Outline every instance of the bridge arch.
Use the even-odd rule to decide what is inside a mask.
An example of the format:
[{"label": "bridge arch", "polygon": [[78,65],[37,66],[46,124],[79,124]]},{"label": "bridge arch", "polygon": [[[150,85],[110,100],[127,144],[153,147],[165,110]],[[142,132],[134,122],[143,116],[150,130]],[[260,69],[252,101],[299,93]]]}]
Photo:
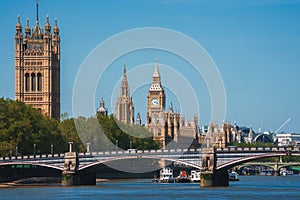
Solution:
[{"label": "bridge arch", "polygon": [[[246,157],[241,158],[234,160],[231,161],[220,165],[215,168],[218,170],[229,169],[235,166],[252,161],[263,158],[275,157],[280,156],[285,156],[288,154],[284,152],[277,152],[275,153],[268,153],[262,154]],[[290,156],[300,156],[300,153],[294,153]]]},{"label": "bridge arch", "polygon": [[93,167],[101,164],[105,164],[110,162],[123,160],[134,159],[150,159],[161,160],[183,164],[187,166],[192,167],[197,169],[201,169],[201,166],[197,165],[196,164],[185,161],[182,160],[165,157],[148,156],[144,156],[144,154],[142,157],[132,156],[128,156],[116,157],[104,160],[98,160],[97,162],[93,162],[89,164],[82,166],[79,167],[79,171],[87,169],[91,167]]}]

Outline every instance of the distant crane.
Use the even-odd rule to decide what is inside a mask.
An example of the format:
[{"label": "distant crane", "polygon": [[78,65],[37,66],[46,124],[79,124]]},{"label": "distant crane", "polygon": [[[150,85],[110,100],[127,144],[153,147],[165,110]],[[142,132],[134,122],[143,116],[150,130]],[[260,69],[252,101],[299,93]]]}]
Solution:
[{"label": "distant crane", "polygon": [[291,117],[289,118],[274,132],[276,134],[289,122],[292,118]]}]

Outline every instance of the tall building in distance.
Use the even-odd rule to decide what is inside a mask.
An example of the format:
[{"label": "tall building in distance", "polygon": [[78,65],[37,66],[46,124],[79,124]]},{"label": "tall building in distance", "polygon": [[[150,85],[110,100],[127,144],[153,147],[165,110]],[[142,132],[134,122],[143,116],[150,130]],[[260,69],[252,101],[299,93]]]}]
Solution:
[{"label": "tall building in distance", "polygon": [[97,113],[107,116],[108,115],[108,111],[106,107],[105,108],[105,103],[103,99],[103,97],[100,102],[100,105],[98,109],[97,108]]},{"label": "tall building in distance", "polygon": [[120,95],[117,101],[115,109],[115,116],[118,121],[125,124],[129,124],[133,125],[134,123],[134,107],[132,99],[130,95],[130,90],[127,79],[126,70],[126,65],[124,65],[124,69],[122,82],[120,88]]},{"label": "tall building in distance", "polygon": [[161,83],[161,78],[158,67],[158,59],[156,59],[154,70],[152,77],[152,83],[148,91],[147,100],[146,128],[153,133],[153,139],[161,143],[162,147],[165,148],[173,140],[173,145],[180,146],[187,148],[196,142],[198,135],[198,118],[196,117],[194,118],[194,122],[186,121],[183,116],[173,110],[173,105],[170,103],[168,111],[166,111],[166,97],[164,89]]},{"label": "tall building in distance", "polygon": [[44,29],[41,28],[39,24],[38,13],[38,1],[36,7],[37,16],[35,26],[31,29],[28,18],[27,20],[23,35],[20,19],[18,15],[18,21],[16,25],[15,42],[15,99],[35,108],[41,109],[43,114],[51,118],[59,119],[60,115],[60,39],[59,30],[56,18],[52,34],[48,16],[46,18],[46,23]]}]

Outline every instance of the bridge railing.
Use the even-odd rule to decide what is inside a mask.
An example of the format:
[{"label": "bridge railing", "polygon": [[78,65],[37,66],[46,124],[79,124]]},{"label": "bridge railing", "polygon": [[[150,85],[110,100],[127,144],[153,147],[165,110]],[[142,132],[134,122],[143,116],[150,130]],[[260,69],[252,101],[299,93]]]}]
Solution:
[{"label": "bridge railing", "polygon": [[56,153],[58,154],[42,154],[30,155],[26,155],[12,156],[0,157],[0,161],[4,161],[19,160],[23,160],[28,159],[26,160],[41,159],[48,159],[55,158],[64,157],[64,154],[60,153]]},{"label": "bridge railing", "polygon": [[299,147],[245,147],[229,146],[230,147],[222,148],[218,148],[217,151],[218,152],[235,151],[233,152],[242,151],[249,151],[247,152],[253,151],[257,152],[258,151],[270,151],[281,152],[292,151],[299,152]]},{"label": "bridge railing", "polygon": [[[165,153],[177,153],[196,152],[201,152],[201,148],[196,149],[193,148],[189,149],[168,149],[148,150],[139,150],[131,151],[127,150],[117,151],[109,151],[89,152],[85,152],[79,153],[79,156],[101,156],[122,155],[141,154],[153,154],[160,153],[158,154]],[[53,158],[64,157],[64,154],[60,153],[56,153],[58,154],[44,154],[28,155],[8,156],[4,157],[0,157],[0,161],[22,160],[43,159],[48,159]]]},{"label": "bridge railing", "polygon": [[165,153],[184,153],[201,152],[201,149],[199,148],[197,149],[167,149],[149,150],[140,150],[136,149],[117,151],[107,151],[101,152],[103,151],[95,152],[87,152],[79,153],[79,156],[95,156],[104,155],[102,156],[109,155],[122,155],[141,154],[153,154],[160,153],[158,154]]},{"label": "bridge railing", "polygon": [[[80,153],[79,154],[80,157],[89,156],[119,156],[123,155],[146,154],[186,154],[190,153],[194,154],[195,152],[202,153],[201,148],[193,148],[189,149],[169,149],[147,150],[143,150],[133,149],[129,150],[111,151],[88,152],[84,152]],[[217,153],[236,152],[236,153],[245,152],[299,152],[299,147],[246,147],[228,146],[230,147],[216,149]],[[0,157],[0,161],[17,160],[22,160],[29,159],[27,160],[38,159],[47,159],[64,157],[64,154],[60,153],[56,153],[58,154],[47,154],[27,155],[23,155],[3,157]]]}]

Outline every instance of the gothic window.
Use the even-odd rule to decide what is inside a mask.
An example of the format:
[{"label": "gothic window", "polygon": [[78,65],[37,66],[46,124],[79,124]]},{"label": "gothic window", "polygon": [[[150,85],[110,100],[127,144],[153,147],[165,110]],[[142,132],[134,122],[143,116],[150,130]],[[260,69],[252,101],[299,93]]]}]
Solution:
[{"label": "gothic window", "polygon": [[37,76],[37,83],[38,81],[37,88],[38,86],[37,90],[39,91],[42,91],[42,77],[41,73],[38,73]]},{"label": "gothic window", "polygon": [[162,129],[158,128],[158,136],[161,136],[161,130]]},{"label": "gothic window", "polygon": [[32,73],[31,76],[31,90],[34,91],[36,90],[36,77],[34,73]]},{"label": "gothic window", "polygon": [[30,78],[28,73],[26,73],[25,76],[25,91],[28,92],[29,92],[30,88]]}]

